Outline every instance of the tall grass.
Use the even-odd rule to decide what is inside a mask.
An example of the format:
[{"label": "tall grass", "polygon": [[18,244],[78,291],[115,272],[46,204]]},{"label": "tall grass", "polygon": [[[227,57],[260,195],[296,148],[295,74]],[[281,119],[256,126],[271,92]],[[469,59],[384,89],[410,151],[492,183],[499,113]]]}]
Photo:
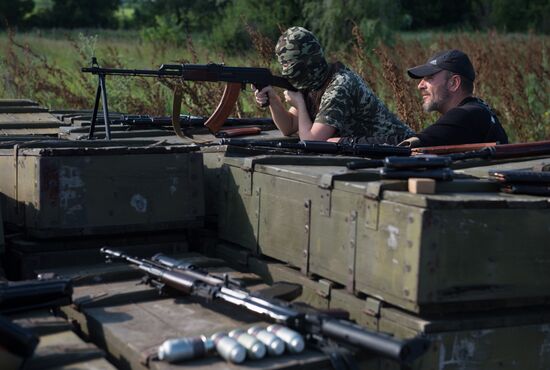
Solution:
[{"label": "tall grass", "polygon": [[[351,49],[328,57],[332,60],[340,60],[358,72],[389,107],[414,129],[418,130],[434,122],[438,115],[422,112],[420,96],[416,87],[418,81],[408,78],[405,72],[407,68],[424,62],[431,54],[442,49],[459,48],[469,54],[477,73],[475,94],[489,103],[498,114],[512,141],[525,141],[550,139],[550,75],[548,37],[533,34],[511,35],[494,33],[410,34],[397,35],[392,44],[367,45],[356,29],[354,44]],[[273,53],[274,42],[247,26],[255,48],[240,56],[228,56],[201,48],[190,37],[184,47],[163,43],[144,42],[135,34],[128,33],[113,35],[103,32],[56,32],[19,34],[11,32],[0,34],[0,96],[6,98],[31,98],[50,108],[90,109],[95,95],[96,81],[94,77],[80,72],[81,67],[89,65],[92,54],[103,67],[136,68],[157,68],[163,63],[224,63],[228,65],[269,67],[278,75],[278,68]],[[135,77],[107,77],[110,110],[137,114],[168,115],[171,108],[171,92],[176,83],[182,86],[184,93],[184,110],[194,114],[207,115],[213,111],[220,98],[223,87],[220,83],[203,83],[183,82],[173,79],[162,79]],[[247,86],[247,92],[241,95],[234,114],[238,116],[259,116],[267,114],[252,103],[251,90]]]}]

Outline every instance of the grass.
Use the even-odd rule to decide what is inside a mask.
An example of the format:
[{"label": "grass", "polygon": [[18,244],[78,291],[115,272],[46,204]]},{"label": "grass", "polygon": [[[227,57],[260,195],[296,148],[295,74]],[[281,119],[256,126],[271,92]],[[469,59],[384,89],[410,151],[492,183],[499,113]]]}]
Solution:
[{"label": "grass", "polygon": [[[459,48],[469,54],[477,70],[476,95],[488,102],[498,114],[512,141],[526,141],[550,139],[550,76],[548,36],[528,34],[469,33],[443,33],[398,34],[391,45],[367,45],[356,31],[353,48],[330,56],[330,60],[340,60],[361,74],[381,99],[406,122],[417,131],[437,120],[437,115],[424,113],[421,108],[421,99],[416,87],[417,81],[409,79],[405,73],[406,68],[422,63],[434,52],[442,49]],[[91,109],[97,82],[93,76],[81,73],[79,68],[89,65],[91,56],[95,55],[102,66],[125,68],[157,68],[163,63],[223,63],[227,65],[270,67],[277,75],[279,70],[273,55],[274,42],[248,28],[255,47],[245,55],[229,56],[199,47],[190,37],[185,45],[173,45],[143,41],[136,32],[84,30],[67,32],[63,30],[37,31],[22,34],[0,33],[0,76],[3,82],[0,86],[0,96],[7,98],[31,98],[50,108]],[[136,114],[169,115],[171,107],[171,92],[175,83],[181,84],[184,92],[184,111],[205,116],[214,110],[221,96],[223,85],[214,83],[196,83],[135,77],[129,78],[107,77],[110,110]],[[241,96],[234,114],[238,116],[263,116],[267,114],[254,105],[249,87]]]}]

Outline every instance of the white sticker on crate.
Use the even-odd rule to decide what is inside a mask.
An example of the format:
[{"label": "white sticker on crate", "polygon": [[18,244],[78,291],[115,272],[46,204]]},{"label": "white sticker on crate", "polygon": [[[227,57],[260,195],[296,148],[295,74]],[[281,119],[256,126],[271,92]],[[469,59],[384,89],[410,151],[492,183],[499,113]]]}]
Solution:
[{"label": "white sticker on crate", "polygon": [[147,211],[147,199],[141,195],[139,194],[134,194],[131,199],[130,202],[131,205],[137,212],[144,213]]},{"label": "white sticker on crate", "polygon": [[76,167],[68,166],[61,166],[59,174],[59,203],[61,208],[68,214],[82,210],[82,206],[80,203],[80,199],[84,190],[84,182],[82,181],[80,169]]}]

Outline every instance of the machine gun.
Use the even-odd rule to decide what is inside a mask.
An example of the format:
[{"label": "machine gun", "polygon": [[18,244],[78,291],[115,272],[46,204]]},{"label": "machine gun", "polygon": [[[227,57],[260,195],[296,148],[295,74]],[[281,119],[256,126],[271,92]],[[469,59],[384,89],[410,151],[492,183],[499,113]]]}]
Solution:
[{"label": "machine gun", "polygon": [[[273,75],[269,69],[265,68],[243,67],[231,67],[220,64],[164,64],[157,70],[101,68],[94,56],[90,67],[81,68],[81,72],[90,73],[98,76],[98,83],[89,135],[89,139],[93,138],[99,105],[99,100],[102,100],[106,139],[110,141],[110,124],[105,79],[106,75],[153,77],[164,78],[178,78],[185,81],[226,82],[226,86],[222,98],[215,111],[204,124],[212,133],[216,133],[220,129],[231,112],[238,98],[240,90],[247,84],[252,84],[259,89],[269,85],[275,86],[294,91],[298,90],[283,77]],[[182,97],[181,88],[176,88],[174,92],[172,122],[175,131],[178,136],[185,137],[181,130],[179,118],[180,114]]]},{"label": "machine gun", "polygon": [[160,289],[170,287],[184,294],[202,297],[208,300],[221,300],[267,317],[278,323],[298,331],[311,338],[320,337],[327,337],[338,342],[344,343],[405,364],[409,364],[427,351],[429,344],[427,339],[420,337],[404,340],[397,340],[387,335],[371,331],[349,321],[335,318],[312,309],[308,310],[299,310],[291,304],[274,298],[267,299],[260,296],[253,295],[225,276],[221,278],[209,274],[189,264],[179,264],[174,259],[158,254],[148,260],[129,256],[120,251],[109,249],[105,247],[100,250],[109,261],[118,260],[131,264],[146,273],[145,282]]},{"label": "machine gun", "polygon": [[379,144],[342,144],[333,142],[319,141],[301,141],[297,142],[279,141],[266,141],[239,139],[220,139],[220,145],[227,145],[252,148],[264,147],[282,150],[291,150],[309,153],[324,154],[337,154],[361,156],[379,158],[383,158],[389,156],[410,156],[411,152],[410,148]]}]

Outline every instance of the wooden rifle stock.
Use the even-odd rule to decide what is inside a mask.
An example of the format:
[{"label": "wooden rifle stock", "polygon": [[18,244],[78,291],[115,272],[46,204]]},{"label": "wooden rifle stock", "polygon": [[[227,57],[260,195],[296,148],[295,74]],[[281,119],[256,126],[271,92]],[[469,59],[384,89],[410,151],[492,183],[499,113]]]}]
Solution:
[{"label": "wooden rifle stock", "polygon": [[411,151],[413,155],[424,154],[433,154],[442,155],[454,153],[459,153],[483,149],[487,147],[493,147],[498,144],[495,142],[488,142],[486,143],[465,144],[457,145],[448,145],[440,146],[424,147],[412,148]]}]

